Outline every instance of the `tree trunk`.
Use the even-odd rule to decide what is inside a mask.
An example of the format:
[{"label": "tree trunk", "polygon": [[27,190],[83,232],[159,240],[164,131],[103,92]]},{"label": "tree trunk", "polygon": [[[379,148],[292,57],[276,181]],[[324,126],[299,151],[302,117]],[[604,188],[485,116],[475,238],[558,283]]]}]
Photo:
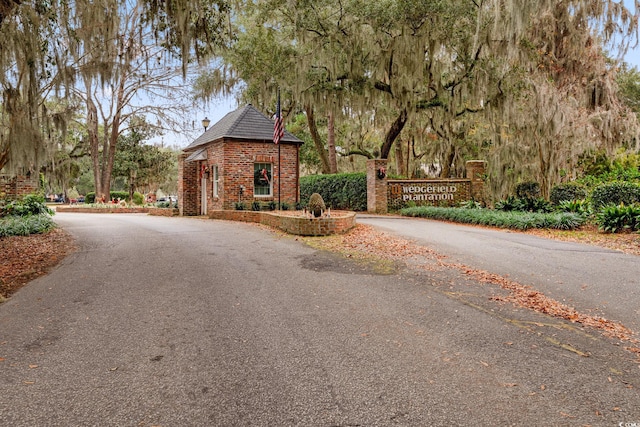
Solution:
[{"label": "tree trunk", "polygon": [[407,177],[407,172],[405,166],[405,161],[403,150],[403,146],[399,140],[395,145],[396,172],[399,175]]},{"label": "tree trunk", "polygon": [[110,196],[107,194],[105,195],[103,191],[102,180],[102,172],[100,162],[99,144],[98,125],[98,115],[96,106],[89,94],[91,93],[89,83],[85,80],[85,84],[87,88],[87,98],[86,102],[87,108],[87,127],[90,149],[90,153],[92,162],[94,179],[96,200]]},{"label": "tree trunk", "polygon": [[451,166],[455,158],[455,145],[450,142],[449,147],[442,166],[441,174],[441,178],[446,179],[450,178],[451,172]]},{"label": "tree trunk", "polygon": [[331,174],[336,174],[338,170],[337,167],[337,161],[335,145],[335,117],[333,112],[330,112],[328,116],[328,135],[327,142],[328,150],[329,168]]},{"label": "tree trunk", "polygon": [[389,154],[392,146],[395,141],[400,134],[404,127],[406,123],[408,116],[407,108],[403,108],[385,136],[385,140],[381,148],[380,159],[388,159]]},{"label": "tree trunk", "polygon": [[324,145],[318,132],[315,120],[313,107],[306,105],[305,110],[310,133],[315,146],[319,156],[321,163],[321,169],[323,174],[329,174],[331,169],[327,152],[324,147]]},{"label": "tree trunk", "polygon": [[123,77],[118,88],[116,104],[116,112],[113,119],[108,137],[108,139],[105,134],[105,146],[103,152],[104,160],[102,173],[103,177],[102,186],[103,184],[105,194],[110,194],[110,186],[112,173],[120,130],[120,125],[122,114],[122,110],[124,106],[124,92],[125,80]]}]

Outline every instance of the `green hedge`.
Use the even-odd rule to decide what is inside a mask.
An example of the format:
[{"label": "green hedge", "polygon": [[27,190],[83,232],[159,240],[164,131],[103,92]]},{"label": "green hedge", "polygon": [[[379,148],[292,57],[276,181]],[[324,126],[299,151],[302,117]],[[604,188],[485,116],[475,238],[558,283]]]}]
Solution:
[{"label": "green hedge", "polygon": [[327,207],[338,210],[367,211],[367,192],[366,173],[344,173],[342,174],[318,175],[305,176],[300,179],[300,206],[307,207],[311,194],[316,193],[321,195]]},{"label": "green hedge", "polygon": [[628,205],[640,202],[640,184],[629,182],[624,182],[620,181],[603,184],[596,187],[591,194],[591,201],[594,209],[598,210],[609,205],[614,205],[616,206],[622,204]]},{"label": "green hedge", "polygon": [[553,187],[550,192],[550,200],[552,204],[557,206],[566,201],[573,201],[586,199],[588,192],[586,188],[583,184],[576,182],[568,182],[559,184]]}]

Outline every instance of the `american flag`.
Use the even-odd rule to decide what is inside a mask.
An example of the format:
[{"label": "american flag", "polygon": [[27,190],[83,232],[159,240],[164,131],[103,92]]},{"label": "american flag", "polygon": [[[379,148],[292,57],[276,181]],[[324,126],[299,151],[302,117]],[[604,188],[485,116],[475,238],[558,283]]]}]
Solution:
[{"label": "american flag", "polygon": [[280,100],[280,92],[278,91],[276,111],[275,118],[274,127],[273,140],[274,144],[278,144],[284,136],[284,129],[281,111]]}]

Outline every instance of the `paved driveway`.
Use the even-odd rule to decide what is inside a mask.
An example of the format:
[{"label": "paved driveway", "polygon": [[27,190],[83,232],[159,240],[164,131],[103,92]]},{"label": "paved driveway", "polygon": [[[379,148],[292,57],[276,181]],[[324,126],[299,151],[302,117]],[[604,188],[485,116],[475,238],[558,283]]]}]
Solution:
[{"label": "paved driveway", "polygon": [[486,286],[463,279],[449,270],[418,272],[408,269],[387,275],[328,252],[316,251],[293,237],[248,224],[192,218],[170,218],[123,214],[85,214],[59,213],[55,220],[76,237],[80,248],[46,276],[33,281],[0,306],[0,426],[401,426],[610,425],[640,422],[640,370],[633,354],[598,332],[488,299]]},{"label": "paved driveway", "polygon": [[640,332],[640,257],[589,245],[551,240],[516,232],[455,224],[425,219],[366,215],[358,214],[357,222],[376,226],[381,229],[413,240],[418,244],[429,246],[454,261],[508,277],[512,280],[532,287],[559,301],[566,303],[584,313],[600,315],[608,319],[620,322],[635,332]]}]

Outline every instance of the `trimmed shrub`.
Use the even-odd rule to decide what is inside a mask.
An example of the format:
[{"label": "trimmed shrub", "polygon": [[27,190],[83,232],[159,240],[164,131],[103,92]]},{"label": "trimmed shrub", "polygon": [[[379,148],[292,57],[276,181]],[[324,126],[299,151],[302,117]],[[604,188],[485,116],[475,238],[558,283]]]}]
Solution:
[{"label": "trimmed shrub", "polygon": [[640,184],[618,181],[620,182],[613,182],[600,185],[593,190],[591,194],[591,203],[595,210],[598,210],[606,206],[611,205],[617,206],[622,204],[629,205],[640,202]]},{"label": "trimmed shrub", "polygon": [[137,205],[143,205],[144,203],[144,197],[141,193],[137,192],[134,192],[133,197],[133,203]]},{"label": "trimmed shrub", "polygon": [[367,194],[366,173],[345,173],[341,174],[321,175],[313,175],[300,178],[300,206],[307,206],[310,198],[313,193],[317,193],[321,195],[326,205],[332,209],[343,210],[366,211],[367,207]]},{"label": "trimmed shrub", "polygon": [[586,198],[588,194],[587,190],[584,185],[576,182],[568,182],[559,184],[553,187],[550,192],[550,202],[554,205],[558,205],[565,201],[572,201],[584,199]]},{"label": "trimmed shrub", "polygon": [[515,193],[518,198],[525,199],[539,199],[541,192],[539,183],[534,181],[528,181],[526,182],[522,182],[516,185]]}]

